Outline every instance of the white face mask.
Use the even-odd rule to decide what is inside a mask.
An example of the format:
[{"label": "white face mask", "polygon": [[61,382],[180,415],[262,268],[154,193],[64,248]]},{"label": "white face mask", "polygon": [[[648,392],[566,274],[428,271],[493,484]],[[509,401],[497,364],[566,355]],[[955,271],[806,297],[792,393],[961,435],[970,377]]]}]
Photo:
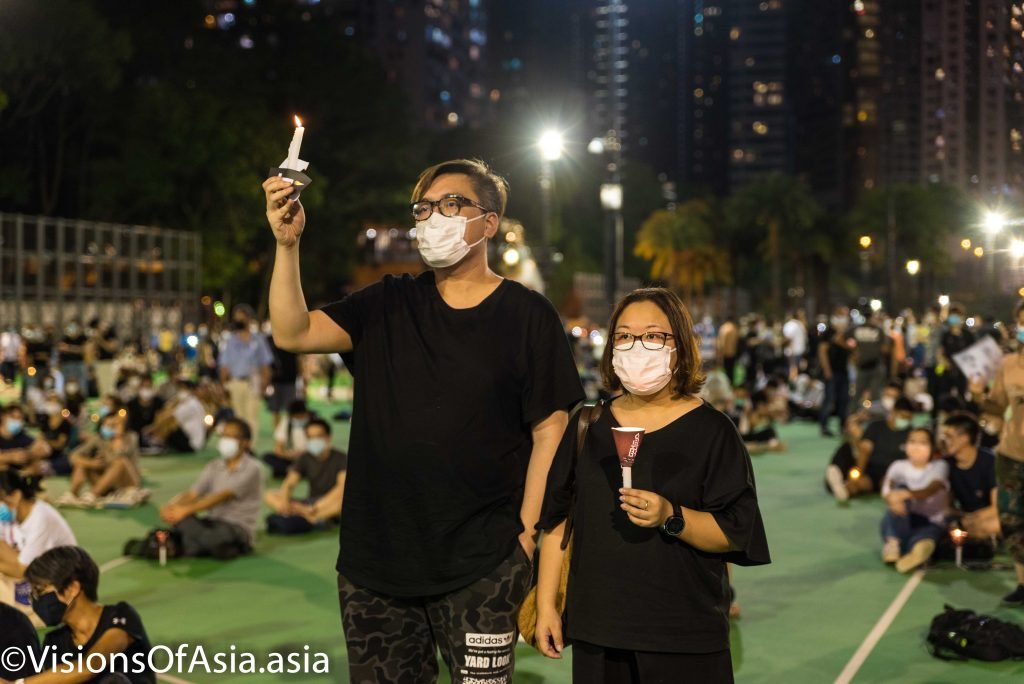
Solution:
[{"label": "white face mask", "polygon": [[240,446],[239,442],[236,438],[228,437],[221,437],[218,442],[218,450],[222,458],[226,459],[230,459],[234,457],[238,454]]},{"label": "white face mask", "polygon": [[675,349],[666,347],[655,351],[648,350],[636,342],[631,350],[613,350],[613,369],[626,390],[635,395],[646,396],[657,393],[667,385],[672,377],[671,356]]},{"label": "white face mask", "polygon": [[447,217],[435,211],[425,220],[416,222],[416,235],[419,251],[425,263],[432,268],[445,268],[456,264],[464,258],[472,248],[484,240],[485,235],[471,245],[464,240],[467,222],[483,218],[486,214],[471,219],[461,216]]},{"label": "white face mask", "polygon": [[895,399],[891,397],[886,396],[881,398],[881,403],[884,409],[888,412],[893,411],[895,404]]}]

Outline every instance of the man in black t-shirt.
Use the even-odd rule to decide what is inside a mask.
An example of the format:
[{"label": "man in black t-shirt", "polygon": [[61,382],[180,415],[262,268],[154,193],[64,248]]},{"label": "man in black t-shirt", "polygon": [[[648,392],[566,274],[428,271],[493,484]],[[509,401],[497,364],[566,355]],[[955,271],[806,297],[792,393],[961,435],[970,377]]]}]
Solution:
[{"label": "man in black t-shirt", "polygon": [[10,468],[33,473],[39,461],[50,454],[50,447],[44,440],[33,437],[25,432],[26,418],[24,410],[18,405],[13,404],[4,407],[0,415],[0,471]]},{"label": "man in black t-shirt", "polygon": [[846,486],[851,496],[879,490],[888,467],[895,461],[904,458],[904,445],[910,430],[913,413],[913,404],[905,397],[901,397],[895,401],[894,408],[885,419],[870,423],[866,428],[857,446],[857,466],[860,476],[849,480]]},{"label": "man in black t-shirt", "polygon": [[853,343],[856,372],[854,400],[858,404],[866,399],[873,403],[879,401],[888,373],[886,359],[890,351],[890,340],[879,324],[880,318],[878,312],[873,312],[869,320],[850,331],[849,338]]},{"label": "man in black t-shirt", "polygon": [[[946,319],[946,329],[942,334],[940,343],[936,373],[939,374],[936,395],[936,399],[949,394],[964,397],[966,393],[968,380],[954,360],[954,356],[968,348],[976,341],[973,333],[965,327],[965,310],[961,304],[952,304]],[[943,371],[940,375],[939,369]]]},{"label": "man in black t-shirt", "polygon": [[[269,533],[290,534],[305,533],[326,522],[338,518],[341,511],[348,457],[345,453],[331,447],[331,426],[322,419],[314,418],[305,425],[306,449],[290,467],[280,489],[268,491],[264,498],[268,506],[276,512],[267,517],[267,529]],[[309,483],[307,497],[293,498],[293,491],[303,479]]]},{"label": "man in black t-shirt", "polygon": [[85,348],[89,340],[81,326],[77,321],[71,321],[65,329],[65,333],[57,347],[60,363],[60,367],[66,381],[76,380],[81,388],[87,388],[90,384],[85,362]]},{"label": "man in black t-shirt", "polygon": [[277,344],[296,353],[341,352],[356,380],[337,571],[352,681],[378,681],[378,663],[388,662],[390,681],[433,681],[437,674],[435,652],[439,647],[456,683],[470,680],[511,681],[518,609],[533,577],[530,566],[547,473],[567,422],[567,410],[584,397],[575,365],[557,313],[543,296],[496,275],[487,265],[487,240],[496,235],[507,199],[507,184],[480,161],[454,160],[429,168],[420,176],[412,197],[418,249],[431,270],[418,277],[389,277],[319,311],[308,312],[300,286],[298,241],[306,222],[301,204],[288,199],[293,186],[278,177],[264,181],[268,217],[278,245],[270,292],[271,327]]},{"label": "man in black t-shirt", "polygon": [[997,496],[996,460],[994,451],[976,446],[981,432],[977,419],[966,413],[956,413],[946,419],[941,430],[941,442],[944,453],[948,454],[949,475],[950,485],[960,520],[970,539],[983,540],[999,536],[1000,526],[996,500]]},{"label": "man in black t-shirt", "polygon": [[270,383],[271,391],[267,399],[267,404],[272,416],[272,426],[277,426],[282,412],[287,411],[289,407],[298,398],[297,385],[299,374],[299,359],[298,355],[278,347],[272,339],[268,339],[273,358]]},{"label": "man in black t-shirt", "polygon": [[841,428],[846,417],[849,398],[849,377],[848,368],[850,348],[846,335],[849,322],[849,311],[847,307],[842,306],[836,308],[832,315],[829,326],[818,340],[818,359],[826,389],[819,416],[820,429],[823,436],[835,436],[828,426],[829,417],[837,414]]}]

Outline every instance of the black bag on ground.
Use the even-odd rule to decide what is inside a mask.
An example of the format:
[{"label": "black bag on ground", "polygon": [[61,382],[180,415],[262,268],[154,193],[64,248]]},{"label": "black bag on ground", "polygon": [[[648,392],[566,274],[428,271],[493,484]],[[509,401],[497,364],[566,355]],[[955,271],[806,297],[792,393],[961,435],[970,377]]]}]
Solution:
[{"label": "black bag on ground", "polygon": [[932,655],[943,660],[967,660],[971,658],[984,661],[1018,660],[1024,658],[1024,630],[1019,625],[976,613],[970,610],[957,610],[946,604],[944,612],[933,618],[927,638],[929,649]]}]

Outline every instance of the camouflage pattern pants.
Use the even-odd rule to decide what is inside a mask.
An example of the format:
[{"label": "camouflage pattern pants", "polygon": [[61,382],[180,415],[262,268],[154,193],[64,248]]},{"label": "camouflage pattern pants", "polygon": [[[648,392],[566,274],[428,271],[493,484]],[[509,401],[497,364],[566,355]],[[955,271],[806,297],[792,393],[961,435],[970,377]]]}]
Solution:
[{"label": "camouflage pattern pants", "polygon": [[485,577],[466,587],[442,596],[410,599],[386,596],[355,585],[339,573],[338,584],[343,628],[348,651],[351,684],[401,683],[406,684],[434,684],[438,676],[437,649],[450,670],[453,684],[511,684],[517,638],[516,613],[532,582],[532,566],[524,551],[517,542],[513,554]]},{"label": "camouflage pattern pants", "polygon": [[1002,533],[1008,548],[1016,563],[1024,564],[1024,463],[999,454],[997,458],[996,470],[997,478],[997,505]]}]

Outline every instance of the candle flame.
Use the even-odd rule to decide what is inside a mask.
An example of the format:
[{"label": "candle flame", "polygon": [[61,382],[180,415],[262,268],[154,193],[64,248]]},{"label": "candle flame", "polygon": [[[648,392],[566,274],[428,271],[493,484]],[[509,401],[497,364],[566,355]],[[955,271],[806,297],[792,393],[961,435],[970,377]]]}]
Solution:
[{"label": "candle flame", "polygon": [[294,119],[294,120],[296,127],[302,127],[302,123],[300,118],[296,115],[295,114]]},{"label": "candle flame", "polygon": [[852,468],[849,473],[850,480],[851,479],[859,479],[861,475],[860,469],[856,468]]},{"label": "candle flame", "polygon": [[968,531],[956,528],[952,530],[951,529],[950,534],[954,542],[958,544],[962,543],[964,539],[968,536]]}]

